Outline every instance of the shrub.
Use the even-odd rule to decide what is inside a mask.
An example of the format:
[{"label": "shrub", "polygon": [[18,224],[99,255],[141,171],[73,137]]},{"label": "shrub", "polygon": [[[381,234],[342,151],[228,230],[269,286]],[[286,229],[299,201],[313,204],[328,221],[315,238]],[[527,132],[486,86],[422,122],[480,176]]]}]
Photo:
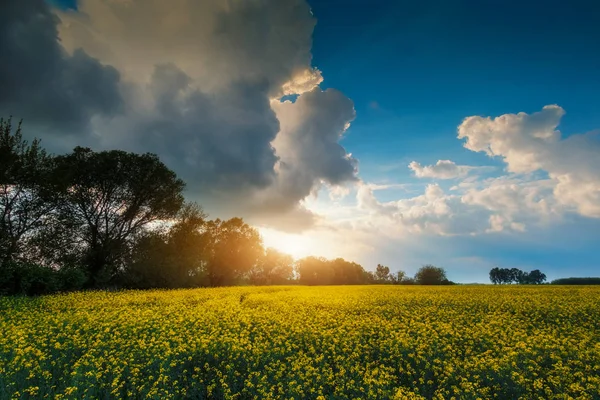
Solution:
[{"label": "shrub", "polygon": [[572,277],[568,278],[564,278],[555,280],[550,283],[558,285],[600,285],[600,277]]}]

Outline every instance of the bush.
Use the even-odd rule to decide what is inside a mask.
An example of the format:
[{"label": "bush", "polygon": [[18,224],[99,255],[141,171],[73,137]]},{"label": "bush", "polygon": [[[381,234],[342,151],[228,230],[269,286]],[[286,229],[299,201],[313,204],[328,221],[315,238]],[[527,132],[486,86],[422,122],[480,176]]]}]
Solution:
[{"label": "bush", "polygon": [[88,277],[83,270],[75,267],[64,267],[59,270],[55,271],[56,277],[59,283],[59,291],[74,291],[82,289],[87,282],[88,281]]},{"label": "bush", "polygon": [[11,262],[4,267],[0,276],[0,294],[7,295],[21,295],[34,296],[54,293],[62,291],[80,290],[88,279],[82,271],[73,267],[64,268],[60,270],[45,266],[33,263],[21,263]]},{"label": "bush", "polygon": [[555,280],[551,282],[551,284],[560,285],[600,285],[600,277],[572,277],[568,278],[564,278]]}]

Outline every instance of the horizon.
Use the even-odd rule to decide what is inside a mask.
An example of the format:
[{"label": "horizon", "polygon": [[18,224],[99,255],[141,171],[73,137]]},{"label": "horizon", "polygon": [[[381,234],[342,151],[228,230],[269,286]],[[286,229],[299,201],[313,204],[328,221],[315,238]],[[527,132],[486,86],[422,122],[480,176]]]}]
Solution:
[{"label": "horizon", "polygon": [[600,63],[600,4],[550,2],[541,10],[535,2],[506,2],[497,7],[474,2],[421,4],[379,1],[373,3],[307,0],[253,3],[212,3],[69,0],[26,0],[11,4],[1,18],[8,29],[29,34],[1,37],[0,48],[13,62],[0,67],[0,83],[8,89],[0,97],[0,116],[24,120],[23,133],[29,138],[37,137],[53,153],[62,154],[81,144],[97,151],[112,149],[154,153],[187,184],[186,198],[202,205],[211,218],[241,217],[259,230],[265,245],[299,258],[312,255],[358,262],[372,272],[379,263],[412,276],[425,263],[445,268],[451,281],[464,284],[488,284],[492,267],[541,270],[549,279],[597,276],[600,257],[594,245],[600,240],[600,124],[597,74]]}]

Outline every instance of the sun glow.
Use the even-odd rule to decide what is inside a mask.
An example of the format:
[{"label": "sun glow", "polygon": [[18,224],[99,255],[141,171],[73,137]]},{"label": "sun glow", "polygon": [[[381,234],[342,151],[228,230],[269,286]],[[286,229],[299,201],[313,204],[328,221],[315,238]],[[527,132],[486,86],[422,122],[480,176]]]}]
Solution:
[{"label": "sun glow", "polygon": [[311,255],[318,255],[319,251],[319,247],[317,243],[309,237],[305,235],[286,233],[267,228],[260,228],[259,230],[262,236],[266,248],[271,247],[277,250],[290,255],[296,259],[302,258]]}]

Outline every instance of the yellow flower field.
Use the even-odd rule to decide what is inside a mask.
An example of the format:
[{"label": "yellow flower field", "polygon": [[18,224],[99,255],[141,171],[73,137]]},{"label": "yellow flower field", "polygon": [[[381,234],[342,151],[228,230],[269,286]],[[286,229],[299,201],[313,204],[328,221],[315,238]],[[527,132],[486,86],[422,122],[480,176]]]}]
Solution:
[{"label": "yellow flower field", "polygon": [[439,399],[553,399],[600,399],[600,287],[453,286],[449,287],[391,286],[341,287],[245,287],[167,291],[89,292],[34,298],[0,298],[0,398],[35,398],[72,399],[91,398],[340,399],[432,398]]}]

